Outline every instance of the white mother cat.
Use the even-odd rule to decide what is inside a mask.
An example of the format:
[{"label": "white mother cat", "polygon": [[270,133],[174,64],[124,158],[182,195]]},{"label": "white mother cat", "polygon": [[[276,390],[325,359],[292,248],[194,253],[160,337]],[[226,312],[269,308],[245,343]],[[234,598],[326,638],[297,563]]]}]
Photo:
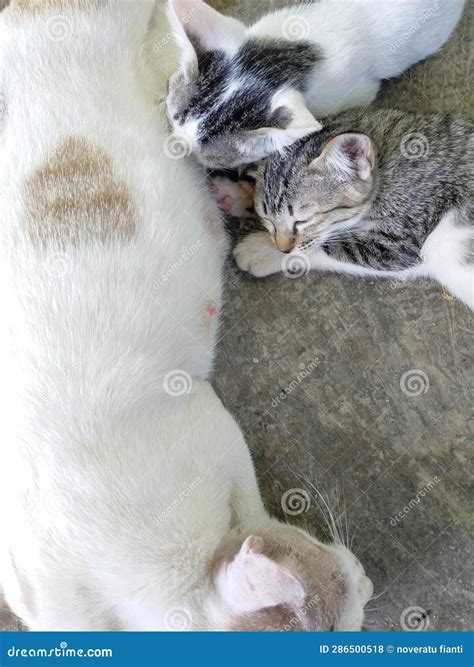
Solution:
[{"label": "white mother cat", "polygon": [[238,426],[222,405],[207,380],[211,368],[221,297],[221,273],[226,244],[215,206],[207,196],[203,173],[183,160],[172,160],[166,125],[149,89],[138,75],[138,58],[154,7],[153,1],[103,3],[95,0],[15,0],[0,17],[0,92],[2,97],[0,183],[1,384],[0,483],[0,582],[11,609],[33,630],[288,629],[359,629],[373,587],[356,558],[342,545],[323,545],[302,531],[269,518],[262,505],[249,453]]}]

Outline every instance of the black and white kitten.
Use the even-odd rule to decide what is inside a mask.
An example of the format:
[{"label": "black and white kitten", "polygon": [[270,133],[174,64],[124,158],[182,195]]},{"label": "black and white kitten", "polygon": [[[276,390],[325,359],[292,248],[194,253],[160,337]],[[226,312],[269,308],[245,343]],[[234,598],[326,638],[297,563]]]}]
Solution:
[{"label": "black and white kitten", "polygon": [[412,65],[438,51],[450,36],[462,13],[465,0],[405,0],[324,0],[306,2],[267,14],[249,28],[236,19],[222,15],[200,0],[168,0],[168,12],[173,34],[181,51],[179,70],[170,78],[167,109],[174,131],[203,164],[211,168],[235,167],[262,159],[321,127],[316,119],[369,104],[375,99],[382,80],[397,76]]},{"label": "black and white kitten", "polygon": [[[256,172],[255,211],[268,231],[250,235],[236,246],[235,255],[238,266],[258,277],[280,272],[291,264],[285,253],[300,254],[304,268],[342,272],[363,276],[378,276],[403,279],[427,277],[437,280],[467,305],[474,309],[474,142],[473,125],[466,120],[443,114],[410,114],[394,110],[357,112],[338,117],[322,131],[314,133],[262,162]],[[232,209],[240,199],[249,207],[248,182],[244,191],[239,184],[217,179],[215,186],[225,207]]]}]

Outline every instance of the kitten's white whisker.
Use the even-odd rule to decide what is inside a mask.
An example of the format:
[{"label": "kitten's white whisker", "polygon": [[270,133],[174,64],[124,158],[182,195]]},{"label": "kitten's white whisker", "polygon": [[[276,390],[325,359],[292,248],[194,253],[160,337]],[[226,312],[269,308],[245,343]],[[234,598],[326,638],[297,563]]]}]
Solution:
[{"label": "kitten's white whisker", "polygon": [[[323,503],[323,504],[327,511],[329,518],[328,527],[333,537],[334,542],[339,544],[343,544],[340,538],[335,520],[334,515],[329,506],[328,502],[320,492],[309,479],[305,479],[303,475],[299,475],[302,479],[308,483]],[[326,522],[327,520],[325,516]]]},{"label": "kitten's white whisker", "polygon": [[352,536],[350,543],[349,548],[352,552],[352,547],[357,531],[359,527],[359,525],[357,525],[352,535]]},{"label": "kitten's white whisker", "polygon": [[371,597],[369,601],[373,601],[381,597],[387,593],[388,592],[388,588],[386,588],[380,593],[376,595]]}]

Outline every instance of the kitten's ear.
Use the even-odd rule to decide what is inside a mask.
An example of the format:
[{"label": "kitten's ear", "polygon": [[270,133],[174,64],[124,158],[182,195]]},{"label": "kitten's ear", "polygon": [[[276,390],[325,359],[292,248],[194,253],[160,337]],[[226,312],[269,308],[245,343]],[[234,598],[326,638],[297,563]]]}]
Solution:
[{"label": "kitten's ear", "polygon": [[324,147],[321,155],[312,162],[308,167],[309,170],[319,171],[322,169],[328,169],[339,173],[347,177],[352,178],[356,177],[365,181],[369,179],[374,168],[375,162],[375,155],[372,143],[368,136],[361,134],[349,133],[351,134],[342,134],[329,141]]},{"label": "kitten's ear", "polygon": [[197,64],[197,51],[206,52],[221,50],[232,55],[237,51],[245,37],[246,26],[238,20],[222,15],[201,0],[168,0],[167,14],[175,38],[182,51],[182,65]]},{"label": "kitten's ear", "polygon": [[301,605],[305,598],[305,593],[302,583],[288,570],[262,553],[263,539],[251,536],[246,539],[232,562],[228,565],[224,564],[217,576],[217,586],[223,598],[236,613],[250,613],[263,608],[275,606],[280,604],[293,605]]}]

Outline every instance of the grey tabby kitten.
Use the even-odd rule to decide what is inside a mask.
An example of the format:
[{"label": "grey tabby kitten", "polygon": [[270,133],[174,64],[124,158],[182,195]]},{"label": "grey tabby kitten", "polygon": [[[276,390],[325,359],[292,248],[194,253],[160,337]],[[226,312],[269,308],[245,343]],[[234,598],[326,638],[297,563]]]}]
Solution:
[{"label": "grey tabby kitten", "polygon": [[[255,211],[268,231],[251,234],[237,245],[234,254],[239,268],[259,277],[288,270],[293,266],[305,271],[312,269],[342,272],[364,276],[378,276],[403,279],[430,277],[440,282],[455,296],[474,309],[474,251],[473,190],[474,174],[473,125],[467,121],[445,114],[410,114],[394,110],[354,112],[337,117],[324,129],[300,140],[280,153],[276,153],[263,161],[255,172]],[[224,211],[241,215],[251,207],[248,181],[244,187],[228,179],[216,178],[213,189]]]}]

